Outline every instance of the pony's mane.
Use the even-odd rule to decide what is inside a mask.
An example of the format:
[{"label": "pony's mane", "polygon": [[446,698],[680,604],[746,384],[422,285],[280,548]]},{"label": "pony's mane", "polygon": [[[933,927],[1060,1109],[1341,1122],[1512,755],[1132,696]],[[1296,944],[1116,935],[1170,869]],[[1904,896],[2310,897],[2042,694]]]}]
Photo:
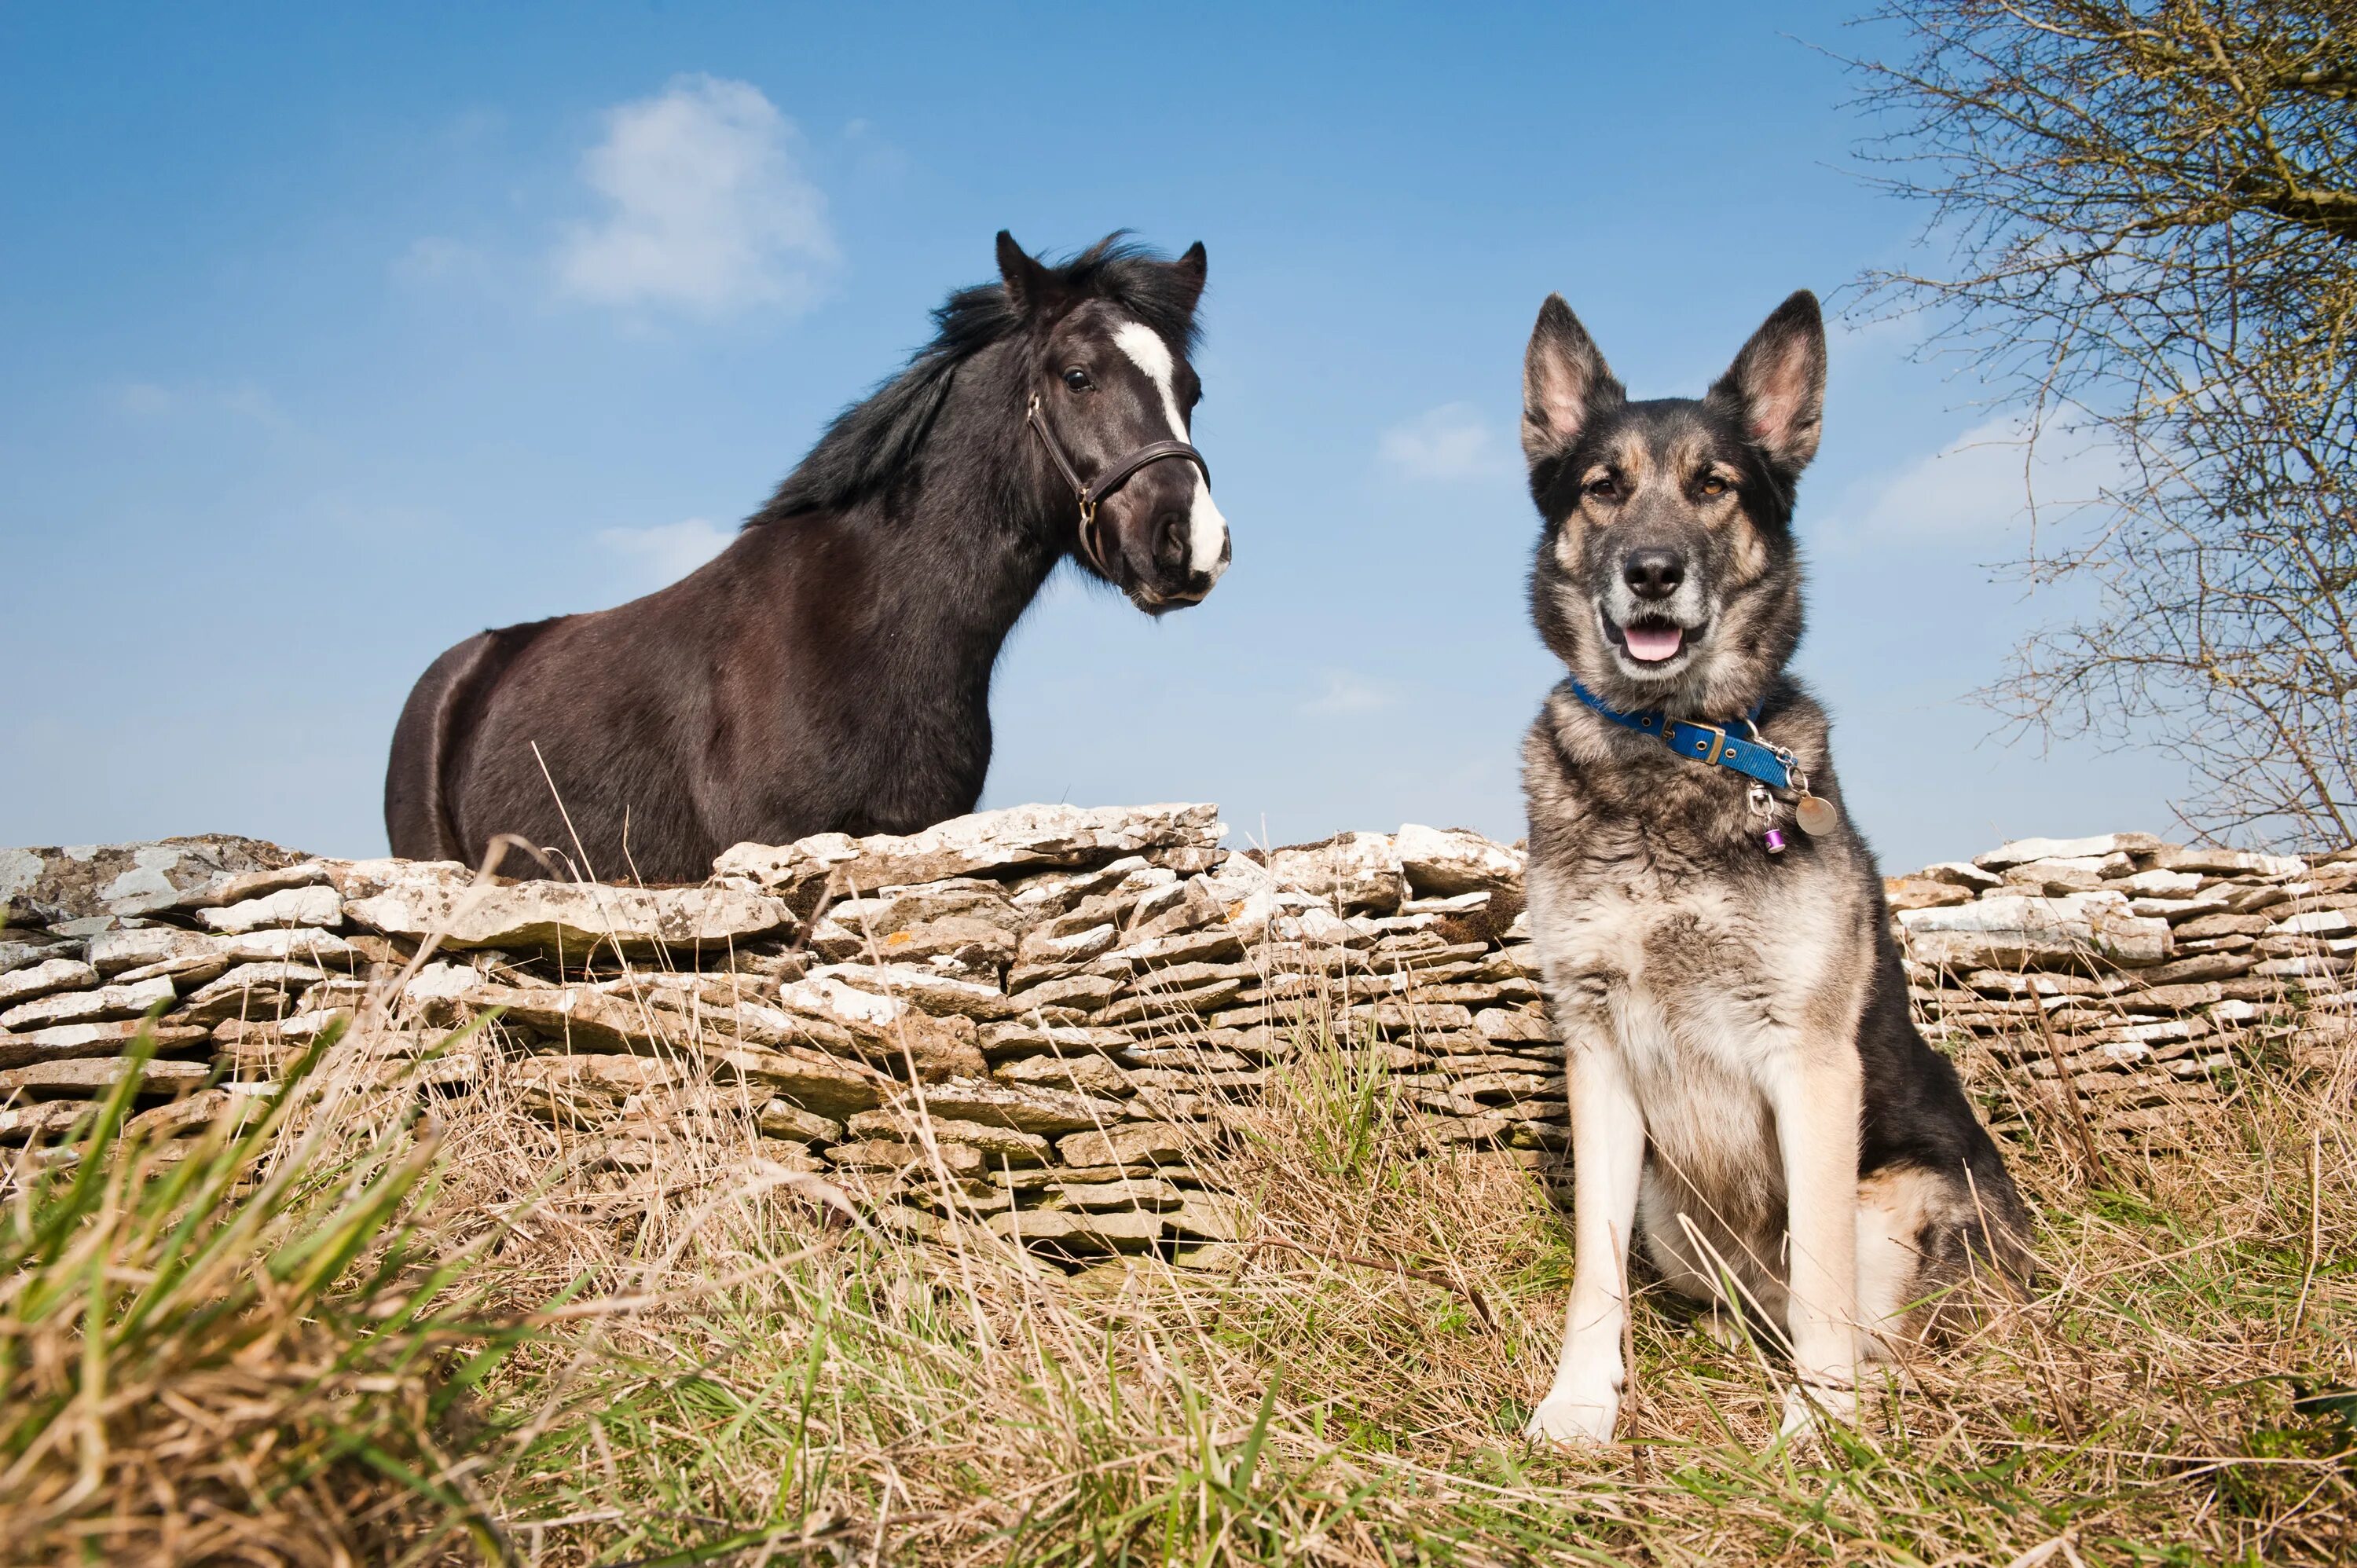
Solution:
[{"label": "pony's mane", "polygon": [[[1026,324],[1001,281],[957,290],[931,313],[937,336],[865,399],[845,408],[764,507],[744,524],[751,528],[808,511],[842,510],[882,492],[909,469],[953,386],[959,368],[984,349],[1018,334]],[[1198,338],[1191,301],[1162,256],[1114,232],[1077,255],[1046,268],[1053,289],[1074,304],[1092,298],[1109,300],[1137,320],[1191,350]]]}]

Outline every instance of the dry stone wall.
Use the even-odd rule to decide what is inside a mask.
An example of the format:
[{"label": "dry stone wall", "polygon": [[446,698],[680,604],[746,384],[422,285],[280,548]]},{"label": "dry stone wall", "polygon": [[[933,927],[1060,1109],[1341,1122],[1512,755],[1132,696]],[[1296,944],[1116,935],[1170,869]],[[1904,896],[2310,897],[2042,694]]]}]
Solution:
[{"label": "dry stone wall", "polygon": [[[1520,849],[1465,832],[1411,826],[1265,853],[1225,851],[1216,807],[1024,808],[964,817],[918,834],[737,846],[701,886],[655,887],[479,878],[457,864],[320,860],[241,838],[0,853],[0,1142],[53,1159],[94,1099],[135,1073],[144,1124],[170,1134],[255,1102],[307,1051],[453,1101],[497,1089],[550,1124],[576,1171],[655,1169],[682,1141],[757,1142],[765,1158],[827,1179],[874,1217],[920,1233],[954,1218],[1071,1256],[1236,1242],[1244,1222],[1220,1179],[1222,1141],[1306,1055],[1349,1066],[1428,1147],[1482,1147],[1551,1170],[1564,1147],[1563,1069],[1532,963]],[[2357,945],[2357,855],[2310,861],[2170,846],[2141,834],[2024,843],[1889,883],[1915,1005],[1933,1036],[1958,1056],[2002,1130],[2054,1122],[2085,1135],[2154,1136],[2220,1099],[2235,1069],[2340,991]]]},{"label": "dry stone wall", "polygon": [[2074,840],[2019,840],[1965,863],[1937,865],[1886,883],[1907,961],[1911,998],[1932,1037],[1970,1064],[1985,1058],[2001,1131],[2050,1113],[2101,1133],[2159,1133],[2217,1103],[2235,1065],[2289,1038],[2310,1013],[2338,1028],[2357,939],[2357,850],[2309,858],[2169,844],[2147,833],[2115,833]]}]

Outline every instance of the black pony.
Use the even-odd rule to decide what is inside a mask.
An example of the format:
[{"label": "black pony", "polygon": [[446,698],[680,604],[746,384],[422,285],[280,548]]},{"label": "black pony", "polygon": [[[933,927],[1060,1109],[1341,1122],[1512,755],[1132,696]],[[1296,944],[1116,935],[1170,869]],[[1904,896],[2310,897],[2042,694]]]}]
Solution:
[{"label": "black pony", "polygon": [[413,689],[394,734],[384,806],[394,854],[478,862],[495,835],[514,834],[574,858],[576,833],[585,875],[700,880],[719,851],[739,841],[781,843],[824,831],[906,833],[974,809],[991,757],[988,688],[1001,644],[1057,564],[1070,553],[1152,615],[1202,599],[1226,566],[1230,542],[1201,460],[1185,442],[1200,384],[1189,361],[1207,259],[1200,242],[1173,263],[1108,238],[1068,263],[1047,265],[999,233],[1000,282],[956,292],[934,314],[939,334],[899,374],[843,413],[726,551],[681,582],[619,607],[487,631],[443,653]]}]

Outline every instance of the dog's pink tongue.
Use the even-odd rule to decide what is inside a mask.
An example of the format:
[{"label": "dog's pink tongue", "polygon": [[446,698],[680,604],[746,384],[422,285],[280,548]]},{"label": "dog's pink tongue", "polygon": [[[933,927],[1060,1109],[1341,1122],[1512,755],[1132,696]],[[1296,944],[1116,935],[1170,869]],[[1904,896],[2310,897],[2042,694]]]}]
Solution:
[{"label": "dog's pink tongue", "polygon": [[1653,662],[1665,660],[1674,656],[1682,646],[1683,629],[1674,625],[1631,626],[1623,628],[1627,649],[1633,657],[1643,661]]}]

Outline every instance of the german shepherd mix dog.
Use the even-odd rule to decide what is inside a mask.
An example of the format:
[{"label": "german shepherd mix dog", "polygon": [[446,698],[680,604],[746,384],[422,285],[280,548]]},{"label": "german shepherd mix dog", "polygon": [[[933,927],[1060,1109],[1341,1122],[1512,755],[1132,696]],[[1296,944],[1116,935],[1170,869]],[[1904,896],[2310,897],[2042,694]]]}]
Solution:
[{"label": "german shepherd mix dog", "polygon": [[1529,905],[1537,950],[1566,1050],[1576,1199],[1576,1270],[1562,1359],[1529,1434],[1560,1442],[1609,1440],[1628,1371],[1622,1360],[1629,1245],[1639,1241],[1666,1285],[1710,1309],[1709,1329],[1738,1313],[1788,1347],[1802,1385],[1787,1393],[1785,1431],[1855,1412],[1857,1368],[1968,1311],[1968,1284],[2029,1279],[2026,1208],[1953,1069],[1914,1029],[1874,859],[1840,803],[1824,711],[1784,670],[1803,630],[1801,574],[1791,527],[1797,479],[1819,444],[1826,342],[1817,301],[1803,291],[1779,306],[1703,399],[1631,402],[1562,298],[1546,299],[1527,351],[1523,435],[1533,495],[1545,521],[1530,588],[1538,630],[1568,670],[1525,740]]}]

